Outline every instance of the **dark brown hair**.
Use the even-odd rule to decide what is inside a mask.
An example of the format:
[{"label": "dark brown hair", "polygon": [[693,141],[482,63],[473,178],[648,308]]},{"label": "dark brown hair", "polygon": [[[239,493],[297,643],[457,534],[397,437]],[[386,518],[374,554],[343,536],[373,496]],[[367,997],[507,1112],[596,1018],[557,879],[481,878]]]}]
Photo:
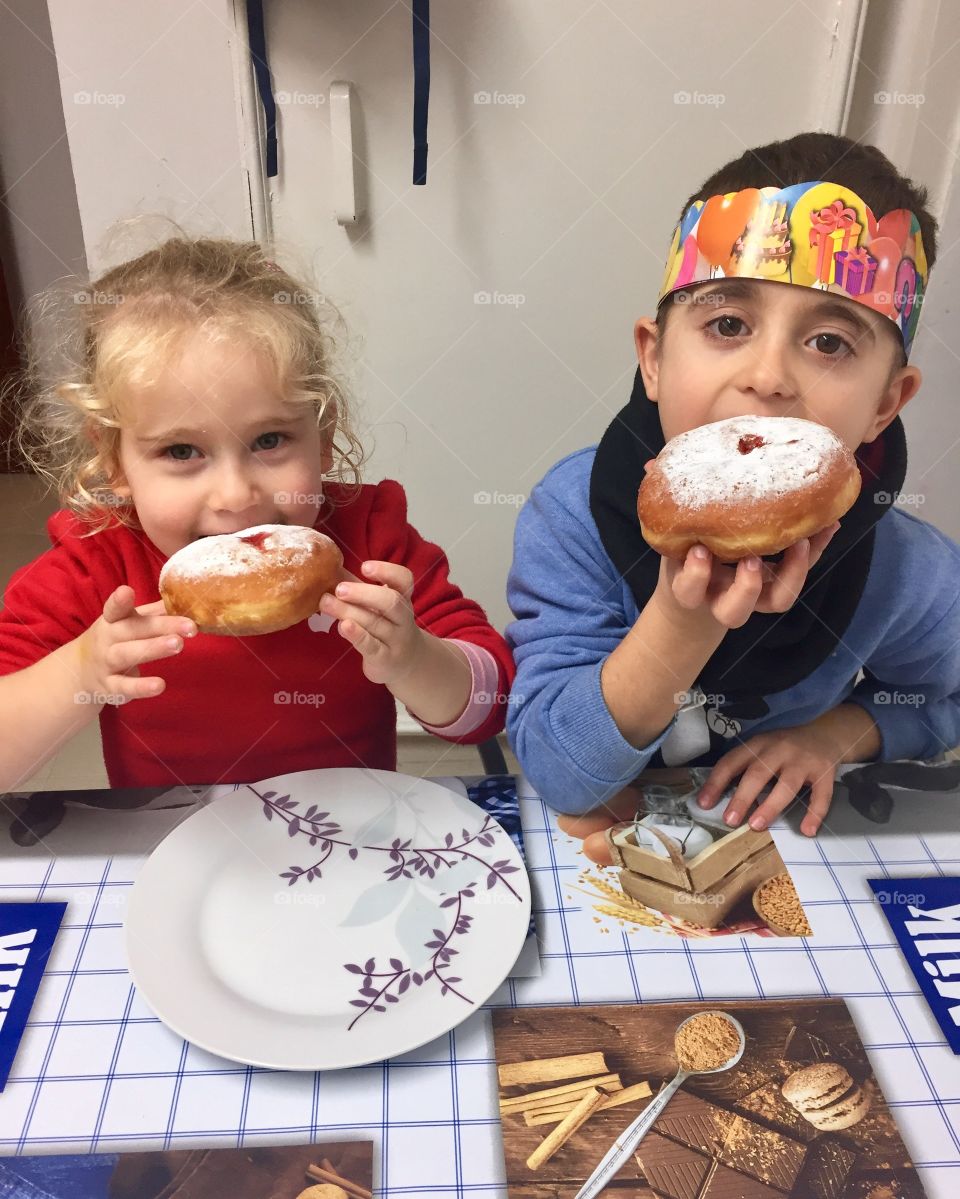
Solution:
[{"label": "dark brown hair", "polygon": [[[877,147],[830,133],[809,132],[748,150],[712,174],[683,204],[677,222],[695,201],[751,187],[778,186],[785,187],[804,182],[819,180],[842,184],[861,196],[878,218],[892,210],[904,208],[916,214],[929,270],[936,260],[938,228],[936,219],[928,209],[928,189],[904,177]],[[657,311],[657,326],[662,339],[673,297],[668,297]]]}]

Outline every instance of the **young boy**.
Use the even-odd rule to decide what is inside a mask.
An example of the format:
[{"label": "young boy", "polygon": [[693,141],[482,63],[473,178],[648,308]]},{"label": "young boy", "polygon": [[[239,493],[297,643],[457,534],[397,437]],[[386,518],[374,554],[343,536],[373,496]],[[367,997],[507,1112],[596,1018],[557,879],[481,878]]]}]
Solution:
[{"label": "young boy", "polygon": [[[634,814],[638,796],[627,786],[643,769],[681,764],[714,765],[698,801],[709,809],[739,776],[725,819],[739,825],[767,784],[773,787],[748,820],[761,830],[806,787],[810,792],[801,830],[814,836],[828,810],[838,764],[932,756],[960,742],[960,546],[894,504],[906,472],[905,437],[898,413],[920,388],[921,372],[906,362],[938,233],[923,190],[904,179],[878,150],[831,134],[806,134],[752,150],[717,172],[683,205],[655,318],[637,320],[635,338],[639,365],[633,394],[599,443],[561,460],[535,488],[518,521],[508,595],[516,620],[507,630],[518,668],[507,731],[523,769],[544,800],[561,814],[560,827],[584,838]],[[855,452],[863,480],[860,498],[841,521],[788,548],[777,561],[746,559],[730,567],[695,545],[682,563],[660,558],[642,538],[635,503],[645,464],[681,431],[745,414],[800,417],[828,426]]]}]

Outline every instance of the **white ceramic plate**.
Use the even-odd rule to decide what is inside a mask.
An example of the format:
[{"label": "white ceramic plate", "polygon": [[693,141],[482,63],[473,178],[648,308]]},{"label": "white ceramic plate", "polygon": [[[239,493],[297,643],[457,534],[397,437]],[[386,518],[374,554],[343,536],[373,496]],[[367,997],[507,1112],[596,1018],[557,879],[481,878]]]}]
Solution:
[{"label": "white ceramic plate", "polygon": [[529,880],[516,847],[498,823],[466,799],[432,782],[383,771],[337,769],[301,772],[242,787],[214,801],[171,832],[145,863],[132,890],[126,922],[127,955],[136,986],[161,1020],[189,1042],[232,1060],[278,1069],[332,1069],[359,1065],[398,1055],[436,1038],[475,1012],[505,978],[525,942],[530,912]]}]

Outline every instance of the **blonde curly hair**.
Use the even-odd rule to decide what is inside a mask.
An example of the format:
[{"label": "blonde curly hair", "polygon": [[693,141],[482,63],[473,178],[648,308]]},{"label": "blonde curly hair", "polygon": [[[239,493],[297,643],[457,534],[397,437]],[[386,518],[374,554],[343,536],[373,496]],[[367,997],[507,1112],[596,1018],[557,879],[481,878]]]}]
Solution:
[{"label": "blonde curly hair", "polygon": [[271,363],[284,396],[312,406],[321,435],[333,437],[334,479],[358,485],[364,453],[352,425],[344,390],[332,367],[343,320],[329,303],[267,257],[261,244],[217,238],[178,236],[114,268],[72,295],[67,329],[58,332],[57,354],[67,363],[54,378],[45,378],[40,353],[28,352],[28,366],[15,388],[23,398],[17,442],[25,461],[57,491],[62,502],[97,531],[116,521],[135,527],[135,513],[112,489],[120,483],[119,447],[123,397],[132,386],[148,384],[175,358],[184,339],[200,330],[216,338],[238,337],[257,346]]}]

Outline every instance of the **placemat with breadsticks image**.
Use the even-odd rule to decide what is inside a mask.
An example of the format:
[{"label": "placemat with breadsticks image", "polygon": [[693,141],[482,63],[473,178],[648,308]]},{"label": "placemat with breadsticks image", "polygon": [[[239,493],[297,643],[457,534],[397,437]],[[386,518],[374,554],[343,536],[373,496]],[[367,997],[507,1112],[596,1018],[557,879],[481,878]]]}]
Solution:
[{"label": "placemat with breadsticks image", "polygon": [[17,1181],[27,1178],[32,1185],[29,1194],[82,1194],[85,1199],[191,1199],[372,1199],[372,1141],[357,1141],[225,1149],[203,1149],[72,1156],[57,1155],[29,1158],[0,1158],[0,1194],[17,1196]]},{"label": "placemat with breadsticks image", "polygon": [[[682,1068],[690,1072],[600,1194],[664,1199],[923,1199],[923,1189],[870,1065],[845,1003],[841,999],[654,1004],[500,1010],[492,1013],[509,1199],[573,1199],[613,1144]],[[732,1067],[717,1069],[742,1042],[737,1024],[743,1029],[743,1053]]]}]

